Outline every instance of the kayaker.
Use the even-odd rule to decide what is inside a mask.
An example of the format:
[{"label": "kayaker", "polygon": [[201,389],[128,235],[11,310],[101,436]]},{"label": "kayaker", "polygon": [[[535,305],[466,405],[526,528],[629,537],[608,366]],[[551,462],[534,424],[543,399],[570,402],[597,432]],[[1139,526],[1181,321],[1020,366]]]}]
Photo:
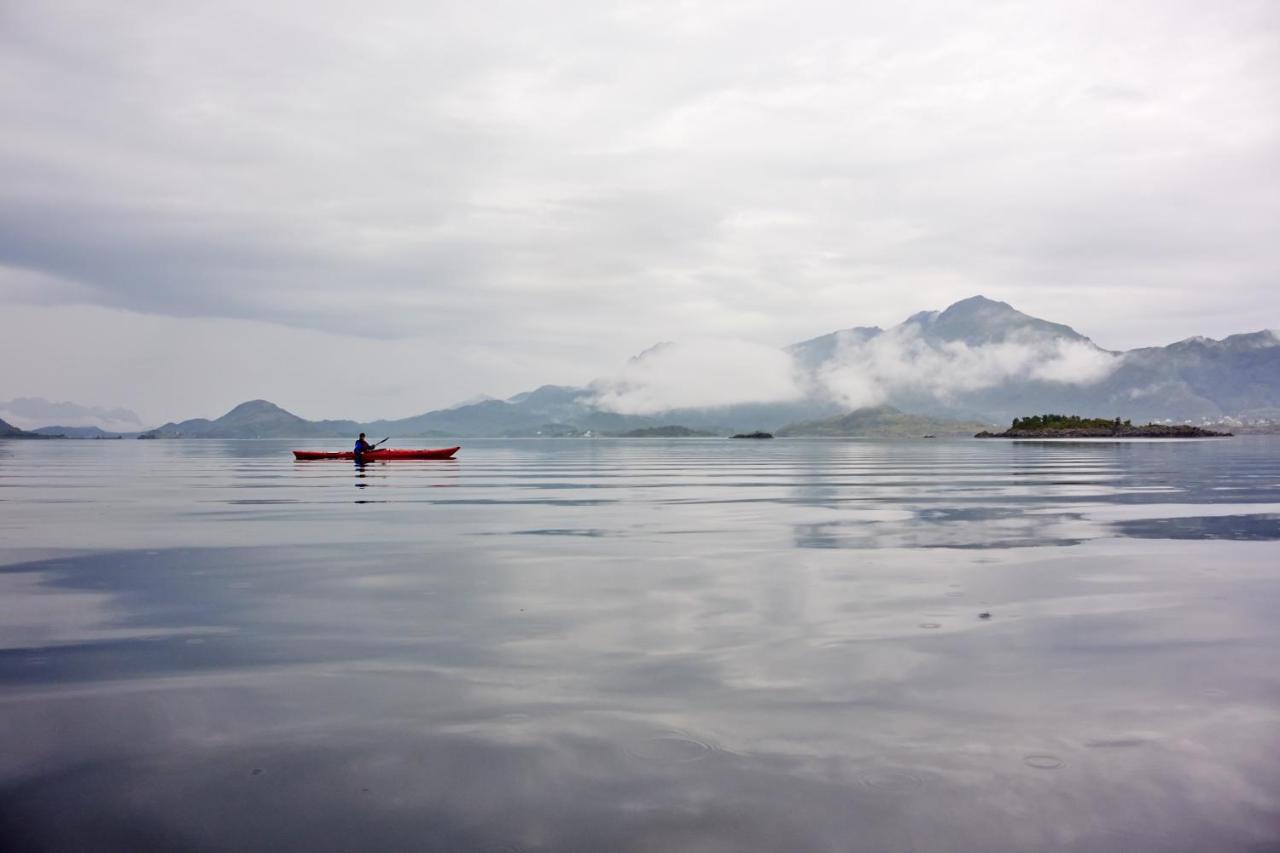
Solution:
[{"label": "kayaker", "polygon": [[374,450],[374,446],[369,444],[366,440],[365,433],[362,432],[356,441],[353,449],[355,461],[360,462],[363,458],[363,453]]}]

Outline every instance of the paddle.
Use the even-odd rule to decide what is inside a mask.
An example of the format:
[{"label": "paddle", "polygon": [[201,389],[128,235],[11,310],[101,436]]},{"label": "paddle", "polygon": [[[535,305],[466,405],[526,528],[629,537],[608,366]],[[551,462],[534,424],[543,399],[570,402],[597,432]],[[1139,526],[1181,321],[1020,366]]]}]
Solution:
[{"label": "paddle", "polygon": [[370,449],[374,449],[383,443],[389,440],[389,436],[372,445]]}]

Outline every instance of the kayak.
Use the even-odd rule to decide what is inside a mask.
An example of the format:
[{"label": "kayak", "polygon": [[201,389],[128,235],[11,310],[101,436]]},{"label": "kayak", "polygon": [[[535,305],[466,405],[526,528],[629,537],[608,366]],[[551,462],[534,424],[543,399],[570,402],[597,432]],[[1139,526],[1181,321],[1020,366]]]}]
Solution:
[{"label": "kayak", "polygon": [[[452,459],[460,447],[435,449],[377,449],[365,452],[362,456],[364,461],[413,460],[434,459]],[[326,460],[352,460],[356,457],[353,451],[316,451],[294,450],[295,459],[299,461]]]}]

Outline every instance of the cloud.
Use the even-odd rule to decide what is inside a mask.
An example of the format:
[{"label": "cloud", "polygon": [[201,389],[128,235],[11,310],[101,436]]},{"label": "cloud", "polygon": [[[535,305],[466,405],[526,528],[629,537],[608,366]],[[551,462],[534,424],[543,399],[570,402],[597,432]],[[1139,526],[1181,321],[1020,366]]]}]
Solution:
[{"label": "cloud", "polygon": [[794,361],[788,353],[774,348],[739,340],[702,339],[688,342],[661,344],[633,359],[618,375],[595,383],[595,405],[605,410],[622,414],[645,415],[686,408],[713,408],[745,403],[777,403],[800,399],[804,394]]},{"label": "cloud", "polygon": [[981,390],[1012,380],[1036,380],[1069,384],[1092,384],[1105,378],[1119,365],[1119,357],[1084,342],[1059,338],[1022,336],[1003,341],[974,345],[961,341],[935,341],[921,335],[916,325],[908,323],[869,339],[849,335],[841,336],[834,357],[818,369],[818,383],[836,400],[850,408],[878,405],[898,394],[926,394],[944,402],[964,393]]}]

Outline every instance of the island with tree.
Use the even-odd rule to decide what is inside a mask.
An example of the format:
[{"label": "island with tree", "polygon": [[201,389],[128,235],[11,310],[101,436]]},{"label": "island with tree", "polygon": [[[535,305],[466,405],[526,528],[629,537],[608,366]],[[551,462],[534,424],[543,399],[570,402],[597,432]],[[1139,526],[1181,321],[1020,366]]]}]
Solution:
[{"label": "island with tree", "polygon": [[1186,424],[1167,424],[1149,423],[1145,425],[1134,426],[1129,420],[1097,418],[1084,418],[1077,415],[1043,414],[1013,419],[1009,429],[1000,433],[983,431],[976,434],[976,438],[1190,438],[1229,437],[1232,433],[1218,432]]}]

